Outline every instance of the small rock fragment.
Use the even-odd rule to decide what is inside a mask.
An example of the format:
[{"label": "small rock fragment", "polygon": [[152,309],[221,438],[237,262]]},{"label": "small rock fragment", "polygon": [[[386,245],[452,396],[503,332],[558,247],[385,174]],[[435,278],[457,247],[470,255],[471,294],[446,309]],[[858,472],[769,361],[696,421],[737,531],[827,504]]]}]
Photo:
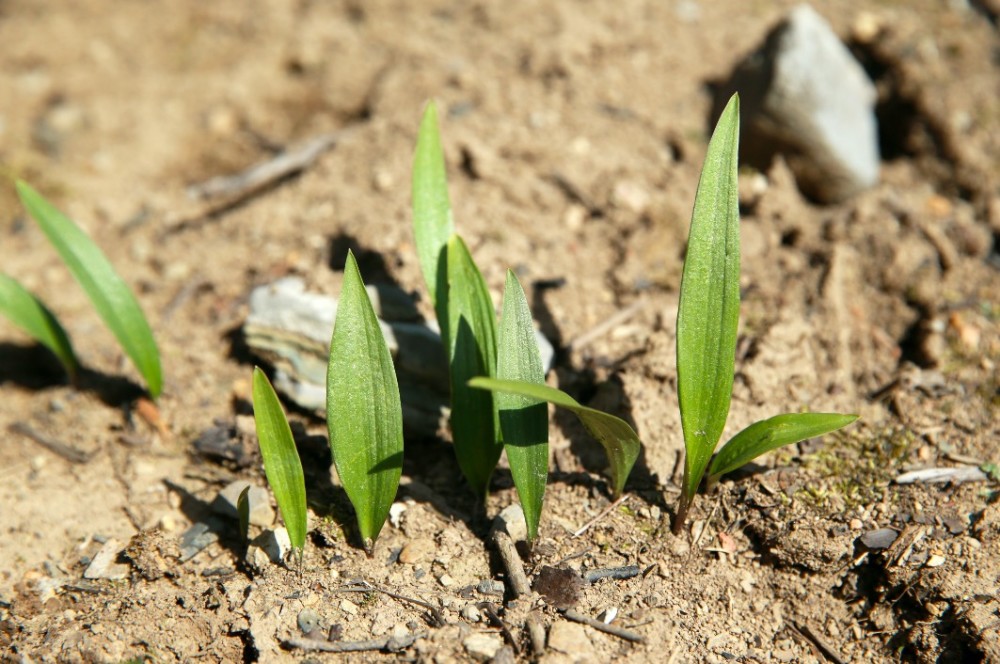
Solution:
[{"label": "small rock fragment", "polygon": [[592,644],[587,635],[585,629],[582,625],[563,620],[554,623],[550,629],[548,637],[548,646],[554,650],[566,654],[575,662],[586,661],[595,661],[596,653]]},{"label": "small rock fragment", "polygon": [[468,604],[461,610],[460,615],[471,622],[479,622],[481,619],[481,613],[475,604]]},{"label": "small rock fragment", "polygon": [[513,503],[502,510],[494,520],[493,528],[507,533],[513,541],[527,541],[527,528],[522,506],[517,503]]},{"label": "small rock fragment", "polygon": [[934,554],[929,557],[925,563],[925,567],[932,568],[938,567],[944,564],[946,560],[944,556],[938,554]]},{"label": "small rock fragment", "polygon": [[84,578],[93,580],[100,579],[106,579],[113,580],[126,578],[130,570],[130,566],[116,561],[123,548],[120,542],[112,538],[106,541],[91,562],[84,573]]},{"label": "small rock fragment", "polygon": [[446,588],[453,586],[455,584],[455,580],[449,574],[443,574],[437,578],[441,585]]},{"label": "small rock fragment", "polygon": [[399,502],[395,502],[390,506],[389,515],[389,520],[392,526],[396,528],[400,528],[400,520],[407,507],[406,503]]},{"label": "small rock fragment", "polygon": [[252,484],[244,480],[236,480],[227,485],[217,496],[212,505],[213,509],[218,513],[235,519],[239,518],[237,506],[240,494],[246,486],[250,487],[247,496],[249,504],[249,522],[254,525],[267,528],[273,523],[276,516],[271,506],[268,492],[263,488]]},{"label": "small rock fragment", "polygon": [[218,540],[218,535],[211,528],[209,524],[202,522],[196,522],[182,534],[180,546],[181,562],[185,562],[210,545]]},{"label": "small rock fragment", "polygon": [[859,538],[862,545],[871,550],[880,550],[888,548],[896,539],[899,533],[890,527],[870,531],[864,534]]},{"label": "small rock fragment", "polygon": [[256,547],[263,551],[269,560],[273,563],[278,564],[285,560],[286,557],[291,550],[291,543],[287,531],[284,527],[279,527],[273,530],[267,530],[254,539],[248,549],[248,559],[250,549]]},{"label": "small rock fragment", "polygon": [[498,637],[493,635],[480,633],[476,633],[466,637],[463,641],[463,646],[470,656],[477,661],[483,662],[491,660],[497,653],[503,645],[502,640]]},{"label": "small rock fragment", "polygon": [[436,548],[432,540],[424,538],[419,538],[408,541],[403,547],[399,555],[398,561],[403,564],[416,564],[428,560],[433,554]]},{"label": "small rock fragment", "polygon": [[320,625],[321,619],[318,613],[313,609],[309,608],[305,608],[297,615],[297,624],[299,628],[304,634],[308,634],[318,629]]},{"label": "small rock fragment", "polygon": [[340,606],[341,610],[350,615],[356,615],[358,612],[358,606],[349,600],[345,599],[340,602]]},{"label": "small rock fragment", "polygon": [[765,172],[776,154],[782,154],[795,175],[798,186],[810,198],[826,203],[841,201],[877,183],[880,165],[877,125],[874,109],[877,96],[875,88],[863,69],[823,17],[805,3],[791,11],[786,18],[769,33],[762,46],[738,65],[716,100],[716,117],[733,92],[739,91],[741,96],[742,130],[740,151],[742,160]]},{"label": "small rock fragment", "polygon": [[505,592],[505,587],[503,582],[491,579],[483,579],[477,586],[477,590],[480,594],[489,595],[503,596]]}]

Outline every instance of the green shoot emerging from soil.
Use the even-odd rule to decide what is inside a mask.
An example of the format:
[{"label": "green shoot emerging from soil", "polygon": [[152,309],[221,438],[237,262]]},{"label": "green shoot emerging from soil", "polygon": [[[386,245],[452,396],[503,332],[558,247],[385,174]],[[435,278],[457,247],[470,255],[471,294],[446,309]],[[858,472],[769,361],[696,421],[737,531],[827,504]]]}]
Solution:
[{"label": "green shoot emerging from soil", "polygon": [[4,274],[0,274],[0,312],[16,325],[40,343],[45,346],[57,357],[64,367],[71,380],[75,381],[79,368],[79,364],[67,334],[53,313],[46,307],[42,301],[23,287],[19,282]]},{"label": "green shoot emerging from soil", "polygon": [[274,493],[293,548],[300,560],[304,549],[307,526],[307,511],[303,469],[287,419],[274,390],[263,371],[255,366],[252,388],[255,422],[267,480]]},{"label": "green shoot emerging from soil", "polygon": [[355,510],[363,546],[369,554],[387,518],[398,487],[403,461],[403,439],[402,412],[398,384],[391,357],[353,254],[349,253],[331,342],[327,378],[327,422],[332,456],[342,484]]},{"label": "green shoot emerging from soil", "polygon": [[685,444],[685,469],[680,502],[673,525],[675,534],[684,526],[688,510],[706,472],[711,480],[739,467],[767,451],[839,429],[858,418],[854,415],[815,413],[785,414],[754,423],[730,439],[712,460],[712,455],[722,434],[728,415],[733,381],[739,310],[739,220],[737,194],[737,152],[739,137],[739,98],[734,95],[721,115],[709,144],[695,200],[682,280],[677,321],[677,362],[679,401]]},{"label": "green shoot emerging from soil", "polygon": [[[159,353],[149,325],[135,297],[101,251],[81,229],[26,183],[18,180],[16,188],[21,201],[60,255],[63,261],[89,297],[95,309],[144,378],[151,397],[158,398],[162,388],[162,374]],[[39,303],[33,304],[28,300],[33,299],[8,282],[0,294],[0,311],[55,352],[72,376],[76,373],[77,364],[65,333],[51,315]]]}]

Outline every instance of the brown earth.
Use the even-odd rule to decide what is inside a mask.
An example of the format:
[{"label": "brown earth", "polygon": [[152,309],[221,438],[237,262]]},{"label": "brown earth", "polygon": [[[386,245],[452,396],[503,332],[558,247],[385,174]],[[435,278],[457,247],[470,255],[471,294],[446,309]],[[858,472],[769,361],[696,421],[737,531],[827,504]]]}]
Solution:
[{"label": "brown earth", "polygon": [[[681,449],[672,345],[683,244],[709,124],[710,91],[793,2],[342,2],[234,3],[5,0],[0,5],[0,169],[30,181],[88,229],[137,293],[154,326],[167,372],[160,431],[136,415],[137,376],[34,224],[25,217],[9,183],[0,188],[4,270],[44,298],[66,325],[89,372],[78,389],[69,388],[53,359],[6,323],[0,335],[0,423],[5,461],[0,486],[0,647],[9,661],[467,661],[471,635],[513,642],[496,661],[534,659],[523,625],[534,614],[549,631],[543,661],[758,662],[1000,661],[1000,517],[995,482],[896,485],[890,480],[907,469],[1000,461],[997,362],[1000,358],[1000,66],[996,15],[957,3],[824,1],[815,6],[845,39],[881,31],[853,44],[879,86],[884,161],[881,184],[840,206],[818,207],[803,199],[785,165],[742,178],[744,304],[730,432],[771,414],[804,408],[861,413],[863,420],[846,432],[774,453],[699,498],[682,535],[669,534]],[[586,402],[632,418],[646,446],[624,502],[576,538],[573,533],[610,504],[600,453],[578,425],[557,412],[552,431],[552,482],[529,571],[639,566],[639,576],[564,587],[563,602],[590,617],[614,606],[617,625],[646,638],[638,644],[565,620],[551,595],[509,600],[480,591],[480,582],[505,575],[444,441],[408,439],[399,524],[386,527],[371,559],[356,546],[348,503],[328,475],[323,422],[295,412],[309,473],[311,534],[302,568],[247,569],[234,522],[215,522],[219,541],[181,563],[177,541],[231,478],[264,482],[259,462],[229,466],[193,453],[199,433],[247,414],[251,361],[238,337],[250,289],[284,274],[301,275],[314,290],[338,293],[337,256],[348,243],[360,251],[365,276],[423,291],[408,220],[410,161],[421,107],[431,96],[440,102],[455,217],[498,301],[505,268],[512,265],[532,289],[532,306],[543,330],[561,349],[551,381]],[[231,205],[193,201],[186,187],[271,157],[283,147],[343,128],[339,142],[301,173]],[[339,625],[343,642],[417,631],[423,636],[396,654],[329,655],[285,648],[307,607],[323,629]],[[124,580],[86,580],[82,571],[108,537],[126,546]],[[500,471],[486,509],[491,516],[516,499],[508,471]],[[888,549],[865,552],[859,536],[889,526],[900,534]],[[25,425],[86,455],[55,454],[21,433]],[[638,302],[610,331],[580,343],[597,325]],[[434,608],[373,591],[357,593],[359,579]],[[487,601],[510,633],[489,622]]]}]

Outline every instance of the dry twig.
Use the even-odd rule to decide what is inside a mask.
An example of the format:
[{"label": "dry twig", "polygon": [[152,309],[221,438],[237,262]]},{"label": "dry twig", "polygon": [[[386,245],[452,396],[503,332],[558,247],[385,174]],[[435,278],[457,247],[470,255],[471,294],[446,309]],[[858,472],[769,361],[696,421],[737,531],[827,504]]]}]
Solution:
[{"label": "dry twig", "polygon": [[646,639],[644,636],[616,626],[605,623],[580,613],[572,609],[563,611],[563,616],[572,621],[587,625],[597,630],[622,639],[635,643],[645,643]]},{"label": "dry twig", "polygon": [[53,438],[41,434],[24,422],[14,422],[9,427],[9,431],[23,435],[68,461],[77,464],[83,464],[88,462],[96,452],[85,452]]},{"label": "dry twig", "polygon": [[378,651],[397,652],[409,647],[417,640],[426,636],[426,632],[414,632],[399,637],[391,636],[365,640],[342,642],[333,642],[319,639],[303,638],[285,640],[282,645],[286,648],[302,650],[339,653],[350,652]]},{"label": "dry twig", "polygon": [[515,598],[530,595],[531,589],[527,577],[524,571],[523,564],[517,552],[513,541],[508,534],[499,530],[494,530],[492,538],[500,557],[506,569],[512,593]]},{"label": "dry twig", "polygon": [[625,503],[631,495],[629,494],[624,494],[612,503],[601,512],[572,534],[573,539],[574,538],[578,537],[588,530],[592,526],[620,505]]}]

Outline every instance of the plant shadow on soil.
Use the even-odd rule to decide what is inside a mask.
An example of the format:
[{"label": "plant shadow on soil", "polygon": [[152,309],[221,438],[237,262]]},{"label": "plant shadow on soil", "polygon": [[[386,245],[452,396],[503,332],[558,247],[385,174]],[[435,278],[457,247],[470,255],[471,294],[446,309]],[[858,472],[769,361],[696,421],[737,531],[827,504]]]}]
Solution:
[{"label": "plant shadow on soil", "polygon": [[[65,386],[71,382],[62,366],[51,352],[41,344],[22,345],[5,342],[0,344],[0,385],[11,383],[34,392],[39,392],[52,388]],[[80,365],[74,386],[78,391],[93,394],[105,405],[115,408],[122,408],[148,393],[142,386],[126,377],[105,373]]]}]

